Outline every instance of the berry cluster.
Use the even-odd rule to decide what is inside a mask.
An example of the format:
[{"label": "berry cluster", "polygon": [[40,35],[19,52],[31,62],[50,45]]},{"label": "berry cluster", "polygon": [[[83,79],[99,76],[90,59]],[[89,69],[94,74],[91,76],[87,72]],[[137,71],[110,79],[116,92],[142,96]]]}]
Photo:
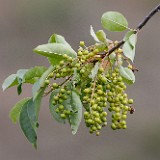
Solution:
[{"label": "berry cluster", "polygon": [[105,86],[104,88],[105,83],[106,85],[107,79],[103,73],[104,71],[103,67],[100,67],[97,74],[97,77],[95,77],[95,81],[93,82],[91,82],[90,87],[85,89],[83,92],[84,96],[83,97],[83,102],[88,104],[88,107],[84,113],[84,117],[86,125],[86,126],[90,128],[90,133],[92,133],[96,132],[96,136],[100,134],[99,130],[101,130],[101,128],[107,125],[107,120],[106,115],[107,117],[107,112],[105,112],[105,108],[107,107],[107,100],[106,95],[107,97]]},{"label": "berry cluster", "polygon": [[[59,114],[62,119],[66,119],[72,113],[71,109],[66,108],[64,104],[71,92],[67,86],[67,81],[75,81],[72,83],[79,93],[84,107],[86,110],[84,113],[84,117],[86,125],[89,129],[89,133],[95,133],[99,136],[101,128],[107,125],[107,115],[106,108],[108,103],[109,105],[108,109],[112,114],[112,122],[111,127],[113,130],[118,129],[123,129],[127,128],[126,121],[128,111],[131,113],[133,110],[131,106],[130,106],[133,102],[133,100],[128,98],[127,94],[125,92],[126,86],[119,72],[119,68],[117,66],[117,61],[116,60],[109,64],[109,66],[104,66],[104,60],[102,60],[103,56],[96,56],[101,55],[101,51],[97,47],[96,45],[90,47],[86,47],[84,42],[82,40],[79,47],[78,52],[77,58],[73,59],[65,54],[63,56],[64,60],[61,60],[54,70],[50,73],[46,79],[45,83],[50,87],[49,93],[58,90],[57,94],[53,96],[52,104],[56,106],[56,113]],[[97,72],[93,78],[89,78],[91,71],[95,65],[98,61],[99,65]],[[49,84],[51,83],[51,79],[55,80],[58,78],[63,78],[66,77],[64,82],[60,84],[55,83]],[[117,49],[117,57],[121,57],[122,51],[121,49]],[[108,56],[108,58],[108,63],[110,60]],[[122,65],[119,62],[118,65]],[[76,72],[76,78],[75,75],[75,70]]]},{"label": "berry cluster", "polygon": [[68,97],[71,93],[72,92],[68,90],[68,92],[66,87],[65,85],[65,88],[63,87],[57,91],[60,91],[55,95],[53,97],[52,104],[55,106],[57,106],[56,110],[55,110],[57,114],[59,114],[62,119],[66,119],[71,113],[71,110],[69,108],[65,108],[65,106],[63,105],[65,101],[66,101]]},{"label": "berry cluster", "polygon": [[106,76],[110,81],[110,83],[106,85],[107,90],[110,90],[107,93],[108,99],[107,97],[107,101],[110,103],[110,107],[107,109],[111,112],[115,112],[112,115],[112,123],[111,128],[115,130],[115,129],[119,129],[123,128],[123,129],[127,128],[126,121],[128,111],[131,111],[131,106],[128,105],[131,105],[133,103],[133,99],[128,99],[128,97],[126,93],[125,94],[126,87],[125,83],[123,81],[122,77],[120,76],[118,68],[115,68],[113,72],[111,74],[107,74],[107,76]]}]

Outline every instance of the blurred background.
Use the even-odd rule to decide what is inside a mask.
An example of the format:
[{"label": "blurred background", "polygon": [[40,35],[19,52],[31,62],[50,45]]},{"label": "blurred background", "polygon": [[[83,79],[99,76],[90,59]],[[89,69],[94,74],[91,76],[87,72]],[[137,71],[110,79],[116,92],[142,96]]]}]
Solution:
[{"label": "blurred background", "polygon": [[[21,96],[17,96],[16,92],[16,88],[12,88],[5,92],[0,91],[0,159],[3,160],[63,160],[124,160],[160,160],[160,67],[160,13],[157,13],[150,21],[139,34],[135,62],[136,65],[139,70],[136,74],[136,82],[134,86],[128,87],[128,93],[135,101],[134,107],[137,111],[132,115],[128,115],[128,129],[124,130],[112,131],[109,126],[105,128],[101,131],[101,136],[97,137],[89,134],[83,120],[80,126],[78,133],[73,136],[68,125],[63,125],[59,124],[53,120],[49,112],[48,105],[48,97],[43,100],[40,116],[40,126],[38,130],[38,149],[36,152],[25,138],[20,130],[19,125],[13,125],[8,116],[10,109],[17,101],[26,96],[31,96],[31,87],[27,86],[23,87],[23,92]],[[90,24],[95,30],[102,29],[100,22],[101,15],[107,11],[118,11],[124,14],[128,20],[131,28],[135,28],[140,21],[145,17],[148,12],[158,4],[160,0],[136,0],[132,1],[124,0],[87,0],[83,1],[73,0],[14,0],[0,0],[0,84],[9,75],[16,72],[20,68],[29,68],[38,65],[43,65],[48,66],[47,60],[43,57],[39,56],[32,52],[33,48],[40,44],[46,43],[51,34],[56,33],[63,35],[70,44],[76,49],[80,40],[84,40],[89,45],[94,42],[89,33]],[[115,40],[121,40],[125,33],[110,33],[106,31],[109,38]]]}]

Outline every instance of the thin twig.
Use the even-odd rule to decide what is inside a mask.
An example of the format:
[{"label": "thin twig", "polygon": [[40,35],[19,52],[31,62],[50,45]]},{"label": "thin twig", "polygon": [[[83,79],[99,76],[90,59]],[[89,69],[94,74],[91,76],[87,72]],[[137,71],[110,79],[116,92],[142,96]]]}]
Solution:
[{"label": "thin twig", "polygon": [[137,31],[142,29],[151,18],[160,10],[160,4],[150,12],[145,18],[137,27],[136,29]]}]

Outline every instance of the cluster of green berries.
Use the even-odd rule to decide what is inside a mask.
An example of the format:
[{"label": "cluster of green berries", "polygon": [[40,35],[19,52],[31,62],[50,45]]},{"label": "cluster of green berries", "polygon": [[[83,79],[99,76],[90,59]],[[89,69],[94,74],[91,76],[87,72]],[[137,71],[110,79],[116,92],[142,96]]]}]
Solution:
[{"label": "cluster of green berries", "polygon": [[107,125],[107,120],[106,115],[107,117],[107,111],[106,113],[105,109],[107,106],[107,98],[106,90],[104,86],[106,84],[107,80],[107,79],[103,73],[104,71],[103,67],[100,67],[98,71],[97,77],[95,78],[95,82],[91,82],[90,87],[83,90],[85,96],[83,97],[83,101],[84,103],[88,103],[89,106],[84,113],[84,117],[86,125],[86,126],[90,128],[90,133],[94,133],[95,132],[97,136],[101,133],[99,132],[101,129],[101,128]]},{"label": "cluster of green berries", "polygon": [[58,78],[64,78],[64,77],[72,75],[74,72],[74,58],[70,57],[65,54],[63,55],[64,59],[63,61],[62,59],[59,63],[59,65],[56,65],[54,70],[48,75],[47,80],[51,79],[53,78],[54,80]]},{"label": "cluster of green berries", "polygon": [[60,88],[59,92],[54,96],[53,97],[52,104],[55,106],[57,106],[55,112],[56,110],[57,115],[58,113],[62,119],[66,119],[71,113],[71,110],[70,110],[63,105],[67,99],[68,97],[71,93],[72,92],[68,90],[68,92],[66,88],[62,87],[63,88]]},{"label": "cluster of green berries", "polygon": [[[106,71],[101,64],[99,67],[94,79],[88,78],[95,63],[94,60],[102,62],[98,59],[96,55],[100,52],[95,46],[91,48],[85,46],[85,42],[81,41],[77,57],[75,59],[64,54],[63,57],[64,58],[47,77],[45,83],[47,85],[51,88],[51,91],[58,90],[60,91],[53,98],[52,104],[56,107],[56,113],[59,114],[62,119],[66,119],[73,112],[64,106],[64,104],[67,99],[69,94],[71,94],[71,91],[69,91],[64,83],[59,85],[56,83],[51,84],[51,79],[57,80],[57,78],[72,77],[76,69],[79,80],[75,84],[79,91],[81,92],[82,102],[86,110],[84,113],[84,117],[86,125],[89,129],[89,133],[96,133],[97,137],[99,135],[102,128],[107,125],[107,115],[106,108],[108,103],[109,105],[108,109],[112,114],[112,122],[111,127],[113,130],[118,129],[123,129],[127,128],[126,121],[127,116],[128,112],[132,113],[134,109],[130,106],[133,102],[133,99],[129,99],[125,92],[126,86],[121,76],[117,67],[113,68],[114,64]],[[121,50],[119,50],[117,55],[121,56]]]},{"label": "cluster of green berries", "polygon": [[128,97],[126,93],[125,94],[126,86],[122,80],[123,80],[119,73],[119,72],[118,68],[114,68],[116,69],[110,74],[107,74],[106,77],[110,80],[110,84],[109,82],[106,87],[108,91],[107,94],[107,101],[109,102],[110,106],[108,109],[110,112],[113,112],[112,117],[112,122],[111,127],[113,130],[118,129],[125,129],[127,128],[126,121],[128,111],[131,111],[131,106],[129,105],[133,104],[133,99],[128,99]]}]

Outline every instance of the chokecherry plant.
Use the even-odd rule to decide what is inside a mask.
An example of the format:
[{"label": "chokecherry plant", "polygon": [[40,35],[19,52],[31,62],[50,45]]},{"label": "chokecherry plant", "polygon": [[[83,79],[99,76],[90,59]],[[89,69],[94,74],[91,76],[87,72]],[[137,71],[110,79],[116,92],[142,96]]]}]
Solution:
[{"label": "chokecherry plant", "polygon": [[14,86],[17,86],[18,95],[20,95],[22,91],[22,85],[26,83],[32,84],[32,97],[28,97],[23,99],[14,105],[10,112],[10,117],[13,123],[19,122],[22,130],[29,142],[32,143],[35,148],[37,147],[37,129],[39,125],[38,120],[38,116],[39,114],[41,101],[44,96],[50,95],[49,106],[51,114],[56,121],[60,123],[69,123],[73,134],[77,132],[82,117],[84,117],[85,123],[88,128],[90,133],[94,133],[98,136],[100,134],[100,130],[107,125],[107,114],[111,113],[111,127],[113,130],[120,129],[127,129],[126,121],[128,113],[132,114],[134,112],[134,108],[132,106],[134,100],[127,96],[126,90],[127,86],[133,84],[135,81],[134,71],[138,71],[134,64],[135,50],[137,39],[137,34],[154,14],[160,10],[160,4],[154,9],[152,10],[144,20],[140,23],[136,29],[132,29],[128,28],[128,23],[125,17],[120,13],[111,11],[103,14],[101,20],[102,26],[109,31],[117,32],[121,31],[128,30],[122,41],[113,41],[108,38],[103,30],[98,30],[96,33],[91,25],[90,29],[90,33],[95,42],[94,45],[86,46],[84,41],[80,41],[79,47],[77,52],[72,49],[68,42],[61,35],[53,34],[49,39],[47,44],[37,46],[33,51],[47,58],[50,64],[50,67],[38,66],[28,69],[19,69],[16,74],[12,74],[6,78],[2,86],[3,90],[7,89]]}]

